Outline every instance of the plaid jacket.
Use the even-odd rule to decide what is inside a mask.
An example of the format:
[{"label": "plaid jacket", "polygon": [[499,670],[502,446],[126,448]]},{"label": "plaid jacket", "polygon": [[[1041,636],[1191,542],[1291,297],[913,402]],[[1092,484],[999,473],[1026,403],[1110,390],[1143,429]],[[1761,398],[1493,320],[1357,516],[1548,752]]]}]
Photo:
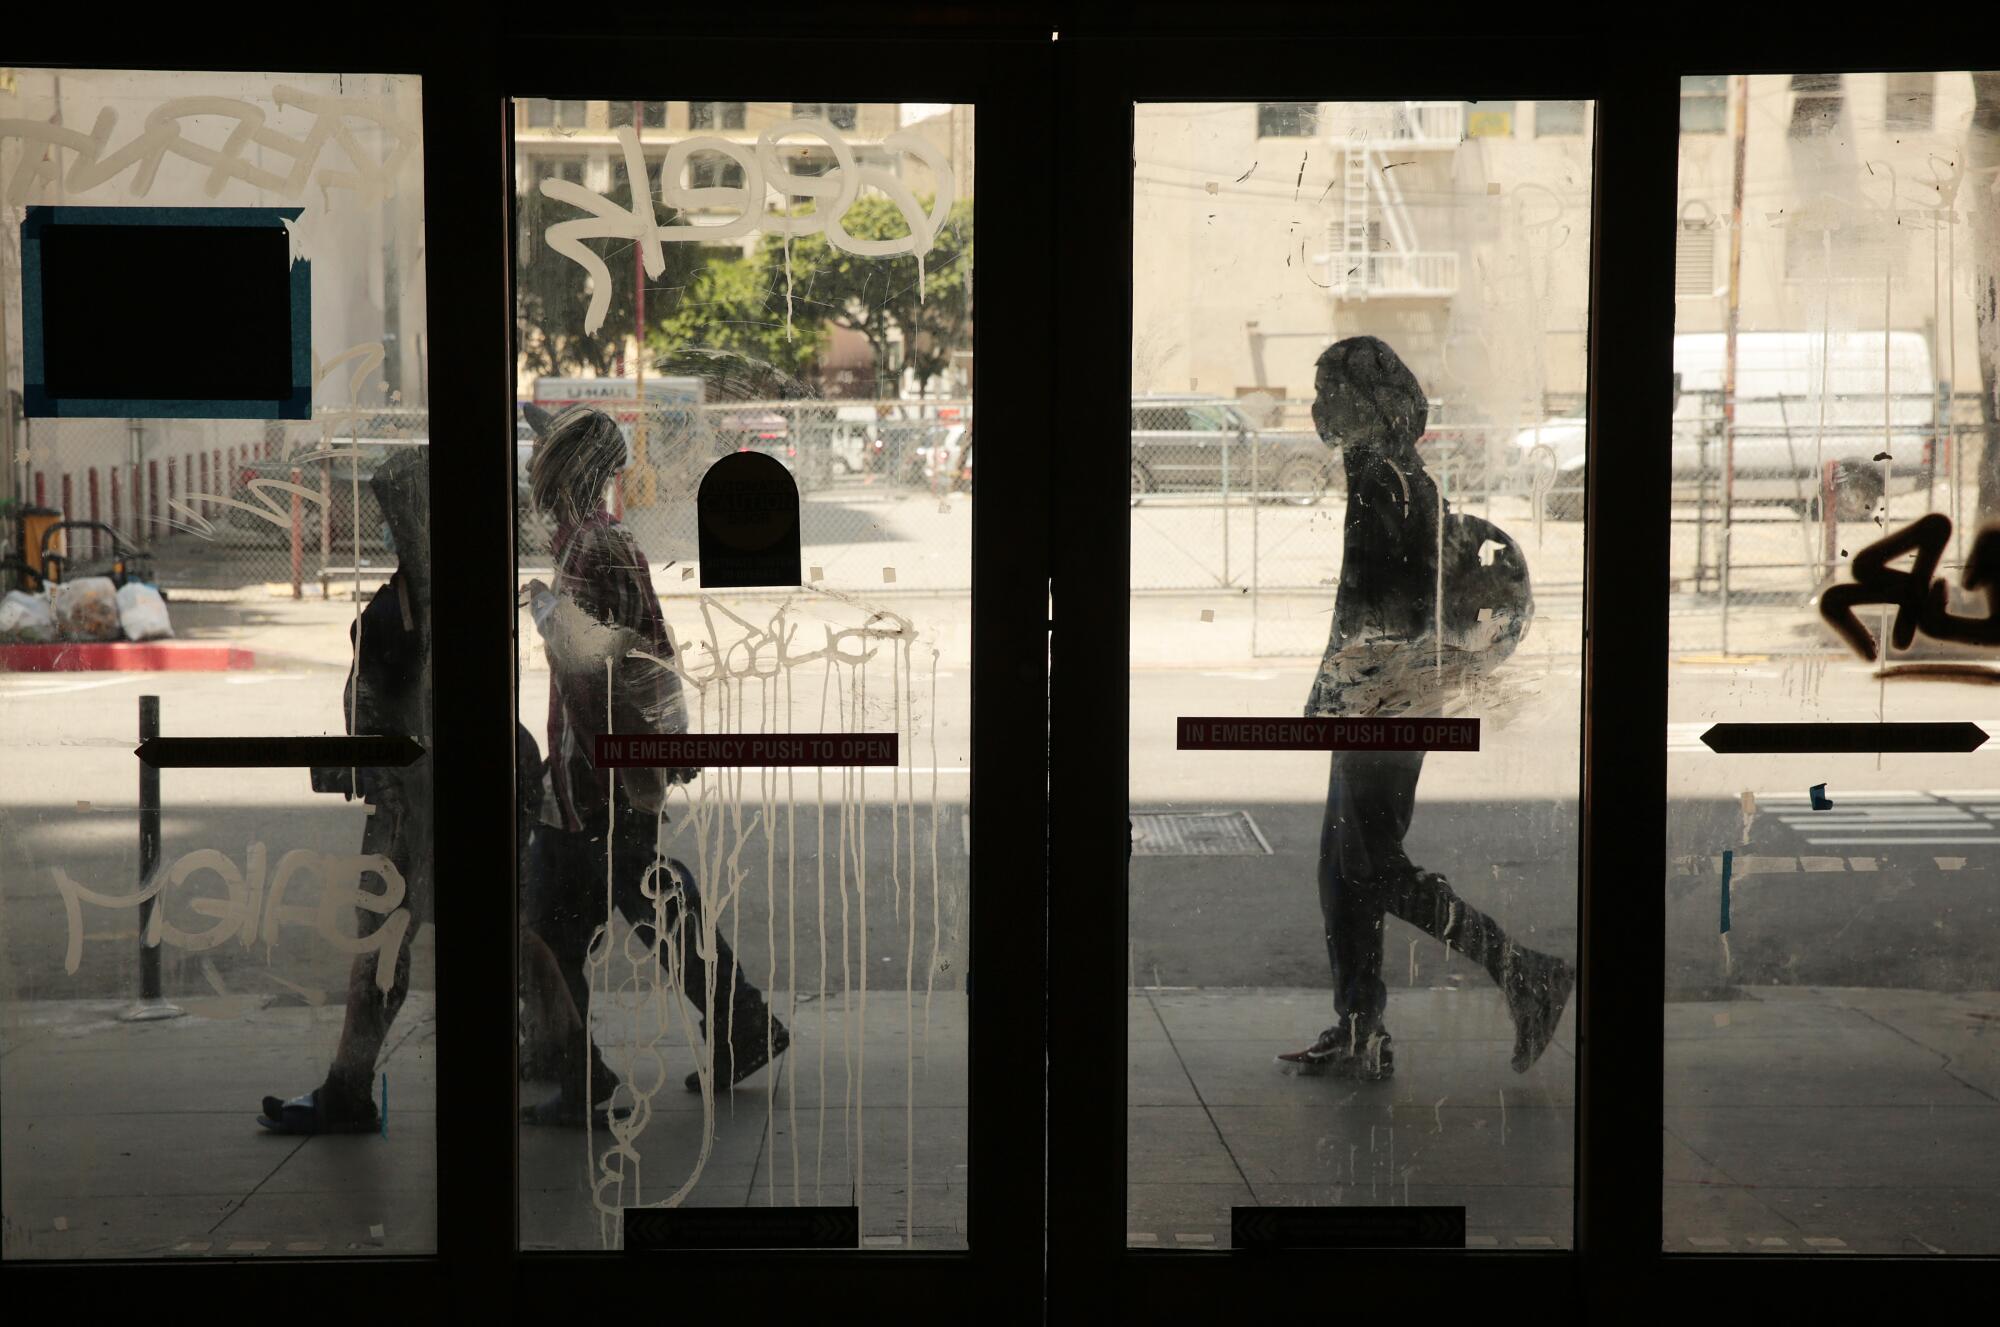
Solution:
[{"label": "plaid jacket", "polygon": [[[601,506],[588,519],[558,528],[554,540],[556,594],[571,596],[582,610],[604,624],[632,629],[650,642],[649,649],[661,659],[673,658],[673,650],[645,557],[630,533]],[[549,760],[553,790],[566,827],[573,831],[603,823],[609,806],[609,773],[593,768],[588,757],[588,735],[575,732],[567,717],[563,695],[552,687],[548,722]]]}]

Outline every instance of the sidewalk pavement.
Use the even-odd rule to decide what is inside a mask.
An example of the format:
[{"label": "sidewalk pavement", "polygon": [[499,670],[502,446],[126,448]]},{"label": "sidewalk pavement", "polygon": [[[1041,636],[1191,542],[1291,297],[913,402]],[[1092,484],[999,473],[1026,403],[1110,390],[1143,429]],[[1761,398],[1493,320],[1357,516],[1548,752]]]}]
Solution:
[{"label": "sidewalk pavement", "polygon": [[[6,1257],[283,1256],[429,1251],[435,1242],[435,1024],[428,994],[415,993],[382,1065],[392,1091],[387,1136],[293,1138],[264,1134],[252,1120],[260,1095],[315,1083],[338,1031],[340,1011],[237,998],[188,1000],[185,1019],[120,1024],[115,1002],[29,1002],[11,1006],[3,1031]],[[1575,1010],[1544,1059],[1524,1076],[1509,1069],[1510,1026],[1493,990],[1429,990],[1392,996],[1397,1075],[1382,1084],[1281,1075],[1271,1056],[1309,1040],[1329,1018],[1327,992],[1301,989],[1141,990],[1130,997],[1129,1238],[1134,1247],[1227,1248],[1233,1204],[1464,1204],[1470,1246],[1549,1249],[1571,1245]],[[1722,1000],[1666,1005],[1668,1117],[1663,1146],[1667,1247],[1675,1252],[1993,1253],[2000,1248],[2000,993],[1758,987]],[[864,1021],[858,997],[800,998],[791,1053],[716,1103],[709,1153],[683,1203],[727,1206],[858,1201],[869,1247],[964,1247],[968,1107],[963,996],[937,993],[924,1037],[922,993],[872,991]],[[523,1243],[531,1249],[615,1247],[616,1222],[593,1207],[588,1159],[614,1148],[602,1130],[522,1129]],[[703,1138],[703,1102],[679,1086],[693,1061],[678,1025],[665,1029],[664,1072],[625,1166],[628,1190],[604,1189],[605,1206],[666,1200],[695,1173]],[[630,1049],[636,1009],[605,1004],[598,1025],[614,1067],[644,1063]]]},{"label": "sidewalk pavement", "polygon": [[[342,1007],[255,997],[182,998],[183,1018],[121,1023],[128,1001],[28,1001],[5,1007],[0,1029],[0,1127],[6,1258],[302,1256],[429,1253],[436,1250],[436,1026],[433,993],[413,990],[377,1069],[390,1091],[387,1127],[381,1134],[302,1137],[269,1134],[254,1122],[263,1094],[298,1095],[320,1081],[340,1031]],[[790,1052],[731,1092],[716,1094],[704,1159],[704,1101],[681,1084],[697,1063],[678,1020],[650,1029],[638,999],[602,999],[594,1013],[598,1041],[615,1072],[652,1092],[627,1156],[605,1129],[521,1128],[522,1246],[533,1250],[618,1248],[619,1207],[664,1201],[689,1182],[688,1207],[858,1203],[866,1247],[965,1248],[968,1115],[965,995],[891,989],[843,995],[768,993],[795,1036]],[[591,1156],[607,1171],[624,1170],[626,1186],[608,1181],[594,1204]],[[661,1071],[633,1035],[658,1030]],[[556,1084],[523,1083],[522,1101],[544,1100]]]},{"label": "sidewalk pavement", "polygon": [[[1136,1247],[1226,1247],[1232,1204],[1465,1205],[1469,1246],[1512,1248],[1569,1247],[1572,1237],[1575,1047],[1573,1006],[1544,1059],[1523,1076],[1510,1070],[1511,1028],[1497,991],[1436,989],[1392,994],[1386,1020],[1397,1052],[1395,1078],[1381,1083],[1281,1076],[1271,1057],[1306,1043],[1333,1017],[1325,990],[1155,990],[1135,991],[1131,1004],[1129,1241]],[[1670,1252],[1995,1253],[2000,1237],[2000,995],[1829,988],[1741,988],[1725,1000],[1666,1004],[1665,1237]]]}]

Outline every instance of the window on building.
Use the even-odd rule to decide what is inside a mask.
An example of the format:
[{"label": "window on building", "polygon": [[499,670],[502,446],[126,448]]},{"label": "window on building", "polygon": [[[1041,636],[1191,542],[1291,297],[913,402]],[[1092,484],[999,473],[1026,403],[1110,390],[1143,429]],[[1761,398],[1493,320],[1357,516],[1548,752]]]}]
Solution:
[{"label": "window on building", "polygon": [[1794,97],[1789,133],[1791,138],[1807,138],[1831,133],[1838,124],[1844,100],[1841,76],[1822,74],[1800,74],[1792,76],[1791,87]]},{"label": "window on building", "polygon": [[1680,127],[1683,134],[1723,133],[1725,129],[1728,96],[1727,75],[1697,75],[1681,77]]},{"label": "window on building", "polygon": [[856,127],[858,107],[857,103],[809,103],[793,102],[792,106],[794,119],[825,119],[837,129],[852,130]]},{"label": "window on building", "polygon": [[1585,101],[1543,101],[1535,104],[1534,131],[1536,137],[1565,136],[1582,136],[1585,126]]},{"label": "window on building", "polygon": [[[644,128],[664,128],[666,124],[666,102],[643,101],[635,104],[639,107],[639,125]],[[610,127],[616,128],[632,124],[634,103],[630,101],[610,101],[608,105],[608,120]]]},{"label": "window on building", "polygon": [[1933,127],[1936,74],[1932,72],[1890,73],[1886,78],[1884,123],[1886,128],[1925,130]]},{"label": "window on building", "polygon": [[532,128],[547,128],[553,125],[553,103],[545,99],[536,98],[525,101],[527,127]]},{"label": "window on building", "polygon": [[[787,170],[791,175],[816,177],[825,173],[832,164],[829,159],[812,157],[798,157],[787,163]],[[805,205],[814,201],[810,195],[788,196],[788,205],[795,207]]]},{"label": "window on building", "polygon": [[689,127],[696,130],[744,129],[746,103],[739,101],[690,101],[689,106]]},{"label": "window on building", "polygon": [[690,187],[699,189],[712,187],[741,188],[744,182],[744,173],[741,164],[719,152],[701,152],[690,157],[687,173]]},{"label": "window on building", "polygon": [[1317,103],[1257,103],[1257,132],[1259,137],[1311,137],[1316,135],[1318,123]]},{"label": "window on building", "polygon": [[558,100],[553,103],[555,115],[555,127],[576,129],[585,127],[587,119],[587,102],[583,100]]},{"label": "window on building", "polygon": [[580,185],[585,182],[586,168],[586,161],[581,157],[548,158],[544,176],[555,178],[560,178]]},{"label": "window on building", "polygon": [[1713,227],[1714,215],[1707,205],[1697,200],[1691,200],[1682,207],[1676,235],[1675,298],[1709,298],[1715,295],[1718,285],[1716,277],[1716,232]]}]

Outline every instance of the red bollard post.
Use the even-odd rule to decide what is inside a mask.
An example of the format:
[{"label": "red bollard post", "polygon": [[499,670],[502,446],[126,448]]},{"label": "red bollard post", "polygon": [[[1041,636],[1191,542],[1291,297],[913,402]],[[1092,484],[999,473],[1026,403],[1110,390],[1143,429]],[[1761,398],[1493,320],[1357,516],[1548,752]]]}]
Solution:
[{"label": "red bollard post", "polygon": [[[290,543],[292,584],[292,596],[295,600],[302,598],[302,497],[295,490],[291,495]],[[295,486],[300,485],[301,471],[295,465],[290,472],[291,483]]]}]

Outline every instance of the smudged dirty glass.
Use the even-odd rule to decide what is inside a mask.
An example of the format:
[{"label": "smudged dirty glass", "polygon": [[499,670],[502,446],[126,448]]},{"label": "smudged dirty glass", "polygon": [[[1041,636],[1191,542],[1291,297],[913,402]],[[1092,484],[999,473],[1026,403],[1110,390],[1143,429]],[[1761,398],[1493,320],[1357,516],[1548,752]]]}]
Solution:
[{"label": "smudged dirty glass", "polygon": [[[2000,154],[2000,75],[1960,72],[1711,76],[1701,89],[1718,114],[1682,127],[1674,372],[1669,678],[1664,1246],[1670,1252],[1992,1254],[2000,1244],[1992,1107],[2000,991],[1989,893],[2000,854],[2000,778],[1992,748],[1949,730],[1881,730],[1881,724],[1993,725],[1986,530],[1997,514],[1991,183]],[[1715,724],[1811,725],[1787,732],[1736,728],[1703,740]]]},{"label": "smudged dirty glass", "polygon": [[[522,898],[522,1242],[527,1249],[620,1248],[626,1209],[854,1208],[862,1248],[965,1247],[972,446],[973,120],[969,105],[528,100],[516,103],[518,549]],[[787,584],[750,584],[731,558],[784,515],[738,492],[730,511],[740,547],[712,544],[716,462],[764,461],[756,494],[796,494],[800,565]]]},{"label": "smudged dirty glass", "polygon": [[1465,1247],[1568,1247],[1572,1239],[1573,1057],[1585,378],[1592,106],[1588,102],[1142,103],[1136,109],[1132,482],[1129,1241],[1134,1248],[1214,1248],[1266,1237],[1278,1208],[1371,1208],[1388,1225],[1436,1207]]},{"label": "smudged dirty glass", "polygon": [[[435,990],[430,727],[428,415],[420,80],[402,75],[215,73],[0,68],[0,527],[6,538],[0,622],[0,1197],[7,1259],[378,1255],[435,1251]],[[243,272],[290,294],[277,322],[215,325],[215,270],[129,270],[129,300],[81,300],[63,275],[64,242],[105,271],[192,227],[216,241],[280,224]],[[153,382],[158,398],[52,403],[64,335],[83,336],[99,383]],[[277,753],[229,745],[200,762],[176,744],[192,737],[315,740]],[[271,359],[296,373],[297,400],[231,385]],[[372,733],[375,748],[326,743]]]}]

